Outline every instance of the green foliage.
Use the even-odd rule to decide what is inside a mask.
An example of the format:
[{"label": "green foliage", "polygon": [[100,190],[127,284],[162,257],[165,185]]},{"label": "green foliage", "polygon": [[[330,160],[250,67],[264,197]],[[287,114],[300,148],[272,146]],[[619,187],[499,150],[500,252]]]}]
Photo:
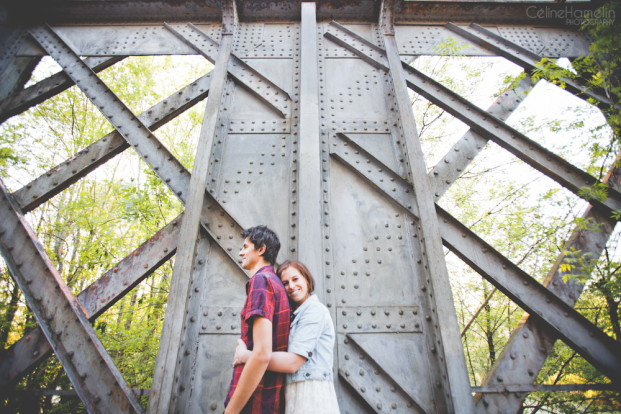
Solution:
[{"label": "green foliage", "polygon": [[[582,314],[616,340],[621,338],[619,303],[621,299],[621,286],[618,233],[609,241],[604,256],[599,260],[577,249],[564,246],[572,231],[597,232],[602,228],[591,219],[580,218],[585,204],[574,195],[529,170],[521,161],[509,156],[493,144],[489,144],[440,200],[442,207],[466,224],[482,238],[532,276],[543,282],[561,254],[560,269],[566,283],[584,284],[584,291],[576,306]],[[526,114],[531,102],[549,98],[540,92],[544,84],[547,90],[565,88],[567,79],[586,81],[589,88],[609,97],[614,104],[619,105],[619,91],[621,30],[618,18],[612,26],[593,26],[584,28],[595,36],[590,56],[573,60],[571,68],[563,67],[553,60],[543,58],[531,75],[533,81],[546,80],[531,91],[523,108],[518,109],[509,120],[511,126],[601,180],[615,164],[616,156],[621,150],[619,135],[620,118],[618,107],[588,100],[593,106],[578,105],[568,96],[567,105],[554,114],[549,111],[557,102],[539,113]],[[449,254],[447,259],[459,322],[464,331],[462,338],[472,385],[480,385],[486,373],[496,359],[524,312],[507,298],[495,290],[474,271]],[[589,392],[531,393],[522,407],[524,412],[570,413],[575,412],[618,412],[621,408],[620,393],[600,391]],[[546,384],[607,383],[608,379],[566,345],[558,341],[535,383]],[[424,150],[428,153],[437,149],[450,133],[447,128],[455,127],[448,122],[419,122]],[[463,82],[445,79],[439,62],[425,72],[468,99],[472,98]],[[604,183],[581,188],[578,195],[584,199],[602,201],[607,200],[609,189]],[[505,77],[499,89],[503,91],[514,88],[527,73]],[[621,213],[615,213],[614,218],[621,219]],[[606,6],[621,10],[616,4]],[[433,143],[425,148],[426,139]],[[419,106],[418,111],[424,113],[425,108]]]},{"label": "green foliage", "polygon": [[[130,148],[39,207],[26,216],[47,252],[72,292],[77,294],[109,270],[183,210],[182,204],[143,161]],[[109,132],[113,129],[78,88],[73,87],[19,116],[14,117],[0,126],[0,170],[14,191]],[[95,321],[92,326],[130,386],[134,388],[149,388],[156,358],[172,266],[168,261]],[[128,58],[103,72],[100,77],[137,114],[196,78],[211,66],[201,58],[180,57],[173,62],[172,57]],[[192,108],[157,131],[156,135],[187,164],[191,165],[204,105]],[[19,294],[15,309],[10,307],[14,285],[4,268],[0,275],[0,333],[7,329],[4,347],[9,347],[37,323]],[[3,400],[10,412],[86,412],[77,397],[34,397],[14,392]],[[16,390],[51,389],[67,390],[73,388],[56,358],[49,358],[17,384]]]}]

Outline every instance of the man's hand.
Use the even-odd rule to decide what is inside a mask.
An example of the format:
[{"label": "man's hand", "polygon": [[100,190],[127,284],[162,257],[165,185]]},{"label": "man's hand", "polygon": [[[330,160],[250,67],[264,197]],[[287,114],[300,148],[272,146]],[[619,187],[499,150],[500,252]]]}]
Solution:
[{"label": "man's hand", "polygon": [[253,323],[253,337],[254,347],[249,356],[241,374],[237,387],[233,394],[224,414],[232,414],[239,413],[248,401],[263,377],[271,358],[272,352],[272,321],[263,317],[255,317]]},{"label": "man's hand", "polygon": [[246,345],[242,339],[238,339],[237,341],[238,343],[235,352],[233,366],[241,365],[246,363],[250,355],[251,355],[251,351],[248,351]]}]

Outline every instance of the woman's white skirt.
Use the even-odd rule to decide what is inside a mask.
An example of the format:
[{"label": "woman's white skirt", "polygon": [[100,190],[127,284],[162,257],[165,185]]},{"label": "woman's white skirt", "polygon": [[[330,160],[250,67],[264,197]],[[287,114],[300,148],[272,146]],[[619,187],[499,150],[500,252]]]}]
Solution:
[{"label": "woman's white skirt", "polygon": [[287,384],[285,388],[285,414],[315,414],[319,413],[326,414],[340,414],[333,381],[315,380],[306,380]]}]

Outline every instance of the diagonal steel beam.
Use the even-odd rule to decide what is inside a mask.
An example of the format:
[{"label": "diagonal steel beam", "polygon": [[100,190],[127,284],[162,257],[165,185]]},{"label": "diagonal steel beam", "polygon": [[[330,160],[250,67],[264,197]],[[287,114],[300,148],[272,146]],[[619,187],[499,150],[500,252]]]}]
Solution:
[{"label": "diagonal steel beam", "polygon": [[[475,23],[471,24],[469,29],[448,22],[445,27],[460,36],[486,49],[503,57],[530,72],[536,71],[538,62],[543,58],[542,57],[510,41]],[[586,85],[568,78],[560,78],[566,84],[566,89],[572,93],[585,98],[590,98],[607,105],[614,105],[618,108],[621,108],[618,104],[614,104],[609,98],[592,90]]]},{"label": "diagonal steel beam", "polygon": [[[175,254],[181,221],[184,214],[181,214],[152,236],[140,246],[80,293],[77,298],[91,323]],[[50,355],[52,348],[40,328],[36,327],[0,355],[0,389],[5,389],[20,378]],[[236,258],[231,255],[230,250],[223,247],[221,240],[229,237],[221,230],[225,227],[217,225],[215,230],[209,231],[210,239],[223,249],[240,270],[244,272]],[[218,223],[218,218],[222,215],[216,210],[209,210],[209,223]]]},{"label": "diagonal steel beam", "polygon": [[179,198],[183,200],[186,195],[181,188],[181,182],[183,178],[189,179],[189,173],[183,166],[161,143],[152,133],[144,122],[133,114],[121,100],[117,98],[114,94],[61,38],[49,27],[40,26],[30,30],[33,36],[47,52],[77,84],[87,96],[131,146],[140,150],[141,157]]},{"label": "diagonal steel beam", "polygon": [[[518,326],[513,331],[509,340],[482,382],[486,387],[509,387],[513,384],[532,384],[541,369],[557,338],[535,319],[525,316]],[[589,228],[576,227],[562,251],[576,251],[575,258],[583,260],[586,268],[597,261],[615,227],[614,221],[602,216],[589,207],[583,216],[584,222],[589,223]],[[561,271],[561,266],[568,257],[561,252],[543,284],[572,307],[582,292],[583,285],[571,279],[572,273],[584,272],[583,266],[576,266],[568,273]],[[475,411],[481,413],[502,410],[508,412],[518,412],[527,394],[517,391],[486,395],[475,395]],[[619,171],[619,166],[614,166],[603,180],[608,184],[618,189],[621,185]],[[565,282],[566,277],[570,278]]]},{"label": "diagonal steel beam", "polygon": [[[435,198],[437,202],[448,189],[452,183],[456,181],[474,158],[481,152],[489,140],[472,130],[468,130],[460,139],[433,168],[429,175]],[[531,78],[527,76],[519,80],[515,88],[504,93],[496,99],[487,110],[491,114],[505,121],[520,104],[533,86]]]},{"label": "diagonal steel beam", "polygon": [[[436,205],[441,234],[444,245],[526,311],[537,318],[614,382],[621,381],[621,346],[604,333],[556,295],[512,263],[452,216]],[[331,155],[342,162],[374,187],[387,196],[418,219],[418,214],[411,185],[376,159],[361,147],[343,135],[338,135],[343,144],[331,145]]]},{"label": "diagonal steel beam", "polygon": [[[179,224],[182,219],[182,214],[172,221],[80,293],[77,299],[86,317],[92,322],[161,265],[173,256],[176,250],[179,228]],[[28,371],[50,355],[52,351],[51,345],[46,339],[40,327],[35,327],[0,356],[0,389],[5,389],[12,383],[20,378]]]},{"label": "diagonal steel beam", "polygon": [[[282,88],[255,69],[231,53],[230,62],[228,68],[228,72],[239,84],[274,110],[283,118],[289,118],[291,111],[290,103],[291,99],[288,93]],[[165,27],[172,33],[182,41],[191,47],[197,52],[214,64],[219,44],[192,24],[172,26],[164,23]]]},{"label": "diagonal steel beam", "polygon": [[164,321],[153,378],[153,385],[148,409],[148,413],[156,413],[174,411],[175,403],[183,398],[177,398],[184,388],[183,381],[179,383],[178,368],[188,362],[180,355],[189,353],[189,345],[185,345],[184,336],[187,331],[184,321],[189,300],[200,229],[201,215],[206,199],[206,187],[209,170],[209,165],[221,115],[220,110],[228,77],[228,69],[237,22],[237,12],[234,0],[223,3],[222,34],[214,69],[210,96],[207,102],[195,158],[198,162],[194,163],[193,170],[189,186],[184,219],[181,230],[183,237],[179,239],[178,252],[171,281]]},{"label": "diagonal steel beam", "polygon": [[473,407],[465,358],[448,274],[431,188],[424,162],[424,156],[416,129],[416,125],[402,63],[395,37],[394,24],[396,0],[381,0],[380,27],[382,31],[385,50],[387,77],[391,80],[392,90],[398,113],[398,120],[395,125],[403,138],[402,145],[406,158],[406,169],[407,175],[417,196],[413,201],[418,212],[419,226],[422,236],[420,241],[424,251],[426,265],[430,279],[430,286],[436,306],[436,316],[438,320],[440,342],[444,359],[442,377],[445,389],[445,406],[447,410],[460,414],[472,413]]},{"label": "diagonal steel beam", "polygon": [[[47,172],[13,193],[22,210],[26,212],[34,209],[72,184],[129,147],[128,143],[118,131],[115,130],[101,138],[62,163],[54,167]],[[204,99],[208,94],[210,86],[210,73],[187,85],[151,107],[137,117],[152,130],[157,129],[190,107]],[[167,161],[173,154],[167,153],[163,156]],[[138,151],[139,155],[148,144],[145,143]],[[176,162],[176,166],[182,165]],[[169,162],[173,162],[171,158]]]},{"label": "diagonal steel beam", "polygon": [[88,412],[142,412],[141,406],[118,370],[91,326],[83,309],[71,292],[56,269],[4,185],[0,181],[0,209],[2,216],[0,223],[0,248],[11,274],[18,284],[41,327]]},{"label": "diagonal steel beam", "polygon": [[[65,73],[61,71],[31,86],[9,96],[0,102],[0,122],[2,122],[10,117],[25,111],[30,108],[71,87],[75,84]],[[124,59],[124,57],[103,58],[101,57],[88,57],[84,60],[92,70],[97,73],[107,68]]]},{"label": "diagonal steel beam", "polygon": [[[479,108],[434,80],[402,62],[406,75],[406,81],[409,87],[471,127],[475,131],[481,135],[490,139],[542,173],[553,179],[563,186],[581,197],[585,197],[582,191],[585,187],[601,184],[598,180],[527,137],[484,110]],[[383,50],[332,21],[331,28],[324,36],[354,53],[365,61],[383,70],[388,70],[388,64]],[[607,186],[608,197],[604,200],[586,199],[606,214],[611,215],[616,211],[621,211],[621,193]]]},{"label": "diagonal steel beam", "polygon": [[[339,376],[351,386],[357,393],[357,398],[361,398],[372,408],[381,413],[397,410],[396,412],[408,412],[427,413],[421,404],[383,369],[382,365],[376,361],[372,357],[357,340],[359,334],[338,335],[339,358],[338,367]],[[391,394],[366,392],[379,389],[390,388]],[[356,354],[360,357],[351,357]]]},{"label": "diagonal steel beam", "polygon": [[[49,27],[39,27],[31,31],[36,40],[42,42],[42,46],[51,50],[53,57],[84,92],[87,96],[138,154],[152,169],[155,173],[184,204],[189,191],[190,179],[190,173],[158,139],[149,129],[142,120],[135,116],[126,106],[84,63]],[[217,233],[217,229],[224,229],[237,235],[241,234],[242,228],[238,222],[205,190],[206,197],[202,207],[201,223],[208,233],[213,234]],[[238,248],[241,243],[235,238],[217,235],[217,239],[222,243],[223,250],[232,256],[232,250]],[[217,211],[218,223],[207,221],[208,217],[214,217],[209,214],[209,210]],[[207,93],[208,85],[204,89],[199,87],[199,93]],[[187,95],[184,99],[189,103],[191,99]],[[166,99],[161,105],[167,105]]]}]

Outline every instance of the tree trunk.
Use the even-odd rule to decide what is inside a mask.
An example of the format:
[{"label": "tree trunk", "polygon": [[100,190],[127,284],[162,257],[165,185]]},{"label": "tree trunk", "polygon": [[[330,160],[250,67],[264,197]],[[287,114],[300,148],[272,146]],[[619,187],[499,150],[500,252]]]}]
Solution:
[{"label": "tree trunk", "polygon": [[619,302],[615,301],[614,298],[608,295],[605,295],[606,301],[608,305],[608,310],[611,323],[613,331],[616,341],[621,342],[621,327],[619,321],[619,316],[618,312],[619,306]]},{"label": "tree trunk", "polygon": [[11,326],[18,308],[18,303],[20,295],[20,290],[17,284],[13,282],[13,288],[11,294],[11,298],[5,314],[2,319],[0,327],[0,349],[5,349],[8,338],[9,333],[11,330]]}]

